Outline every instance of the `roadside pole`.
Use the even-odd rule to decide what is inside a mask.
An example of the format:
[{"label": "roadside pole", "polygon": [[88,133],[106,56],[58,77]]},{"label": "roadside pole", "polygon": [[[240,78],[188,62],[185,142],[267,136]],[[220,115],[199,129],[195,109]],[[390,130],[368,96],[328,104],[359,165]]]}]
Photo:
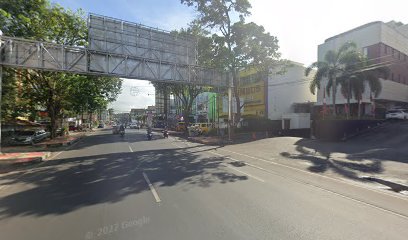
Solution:
[{"label": "roadside pole", "polygon": [[231,80],[228,73],[227,75],[228,80],[227,78],[229,84],[228,89],[228,140],[231,141],[232,127],[232,86],[232,78]]}]

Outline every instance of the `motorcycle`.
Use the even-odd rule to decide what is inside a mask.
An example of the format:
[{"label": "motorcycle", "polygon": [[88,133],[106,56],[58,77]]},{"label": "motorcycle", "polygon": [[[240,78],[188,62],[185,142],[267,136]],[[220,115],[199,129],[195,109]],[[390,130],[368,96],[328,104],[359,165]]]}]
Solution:
[{"label": "motorcycle", "polygon": [[163,136],[164,138],[168,138],[168,131],[167,130],[163,130]]},{"label": "motorcycle", "polygon": [[153,136],[153,133],[150,131],[148,131],[147,134],[147,138],[148,140],[152,140]]},{"label": "motorcycle", "polygon": [[124,137],[125,131],[121,130],[123,131],[120,131],[121,138],[122,137]]}]

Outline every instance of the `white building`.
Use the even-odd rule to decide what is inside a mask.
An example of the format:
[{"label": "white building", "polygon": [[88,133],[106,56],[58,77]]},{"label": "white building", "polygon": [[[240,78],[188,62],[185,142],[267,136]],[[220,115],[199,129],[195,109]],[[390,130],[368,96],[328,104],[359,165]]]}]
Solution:
[{"label": "white building", "polygon": [[314,70],[306,78],[305,73],[305,68],[302,63],[292,62],[292,66],[287,68],[287,72],[282,75],[271,75],[268,79],[267,108],[268,118],[272,120],[281,120],[283,115],[289,113],[294,113],[294,104],[299,103],[316,102],[316,96],[311,93],[309,88],[310,82],[314,75]]},{"label": "white building", "polygon": [[[332,50],[338,50],[340,46],[349,41],[353,42],[357,45],[357,49],[363,53],[369,59],[374,63],[381,64],[388,64],[391,71],[390,75],[388,79],[379,79],[382,83],[382,92],[375,100],[376,108],[381,107],[386,109],[396,106],[406,105],[408,102],[408,66],[407,62],[408,48],[408,23],[407,25],[393,21],[387,23],[381,22],[375,22],[369,23],[327,39],[324,43],[318,46],[318,61],[324,61],[324,57],[327,51]],[[366,90],[363,95],[362,102],[365,113],[371,112],[370,88],[366,86]],[[317,105],[323,105],[323,89],[326,84],[325,80],[317,94]],[[338,88],[336,96],[336,104],[345,104],[347,101]],[[326,95],[326,104],[332,104],[332,98]],[[351,99],[351,103],[356,103],[356,99]]]}]

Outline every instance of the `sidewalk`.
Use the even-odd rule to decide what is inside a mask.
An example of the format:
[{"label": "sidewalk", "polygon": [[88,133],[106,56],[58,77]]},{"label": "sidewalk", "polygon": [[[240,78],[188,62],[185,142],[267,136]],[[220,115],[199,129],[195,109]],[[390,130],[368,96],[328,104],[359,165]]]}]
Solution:
[{"label": "sidewalk", "polygon": [[0,173],[12,169],[12,166],[16,166],[21,164],[34,163],[43,161],[51,156],[51,151],[56,151],[59,147],[71,145],[86,135],[84,132],[77,132],[73,133],[70,133],[70,135],[47,140],[33,145],[23,146],[10,146],[2,148],[2,153],[0,153]]},{"label": "sidewalk", "polygon": [[70,135],[61,137],[58,137],[54,139],[50,139],[36,144],[33,146],[45,148],[48,147],[53,147],[66,146],[70,145],[74,143],[80,139],[85,136],[85,133],[80,132],[78,133],[70,133]]}]

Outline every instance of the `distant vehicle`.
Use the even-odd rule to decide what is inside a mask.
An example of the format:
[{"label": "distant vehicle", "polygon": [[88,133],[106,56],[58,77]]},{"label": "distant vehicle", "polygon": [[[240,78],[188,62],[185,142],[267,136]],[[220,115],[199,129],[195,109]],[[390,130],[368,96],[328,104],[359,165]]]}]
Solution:
[{"label": "distant vehicle", "polygon": [[102,123],[98,125],[98,128],[104,128],[104,123],[103,125]]},{"label": "distant vehicle", "polygon": [[197,123],[192,126],[194,126],[198,128],[202,135],[203,134],[207,134],[211,128],[211,123]]},{"label": "distant vehicle", "polygon": [[140,129],[140,128],[139,124],[135,123],[131,123],[129,126],[130,129]]},{"label": "distant vehicle", "polygon": [[177,132],[181,132],[185,131],[186,127],[186,123],[184,122],[178,122],[175,129]]},{"label": "distant vehicle", "polygon": [[168,132],[167,129],[165,129],[161,132],[163,132],[163,136],[164,138],[168,138],[169,134],[168,136]]},{"label": "distant vehicle", "polygon": [[15,132],[14,136],[11,140],[11,144],[16,145],[27,145],[37,143],[42,141],[50,137],[50,133],[45,131],[46,130],[27,130],[23,131],[19,131]]},{"label": "distant vehicle", "polygon": [[152,128],[151,130],[150,126],[147,130],[147,138],[148,140],[152,140],[153,138]]},{"label": "distant vehicle", "polygon": [[394,109],[396,110],[390,110],[386,112],[386,119],[407,119],[408,117],[408,111],[406,110],[398,109]]}]

